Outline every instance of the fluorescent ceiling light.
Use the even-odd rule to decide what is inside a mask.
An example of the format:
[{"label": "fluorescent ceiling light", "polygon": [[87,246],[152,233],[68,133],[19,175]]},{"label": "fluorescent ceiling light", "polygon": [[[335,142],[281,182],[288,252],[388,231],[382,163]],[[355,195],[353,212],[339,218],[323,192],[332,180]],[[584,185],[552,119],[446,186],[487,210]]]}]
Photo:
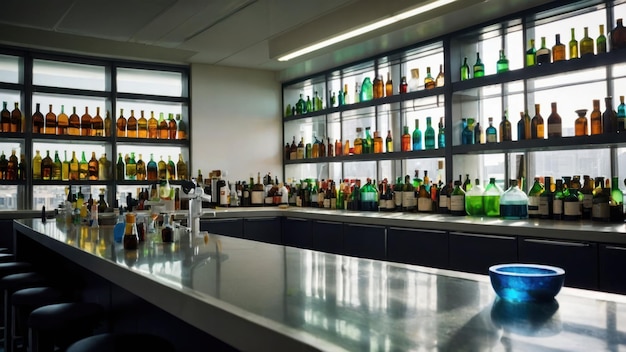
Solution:
[{"label": "fluorescent ceiling light", "polygon": [[395,23],[452,3],[458,0],[438,0],[415,8],[370,24],[330,38],[320,42],[313,44],[291,53],[278,58],[279,61],[286,61],[315,51],[335,44],[361,35]]}]

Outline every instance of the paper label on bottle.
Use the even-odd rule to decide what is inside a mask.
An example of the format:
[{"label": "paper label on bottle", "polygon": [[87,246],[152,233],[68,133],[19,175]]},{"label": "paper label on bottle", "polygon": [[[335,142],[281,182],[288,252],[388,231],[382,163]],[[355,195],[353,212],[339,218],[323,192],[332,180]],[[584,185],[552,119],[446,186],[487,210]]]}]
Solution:
[{"label": "paper label on bottle", "polygon": [[312,194],[311,195],[311,202],[314,203],[318,203],[318,194],[316,193]]},{"label": "paper label on bottle", "polygon": [[541,212],[539,212],[540,198],[539,196],[531,196],[529,197],[528,198],[528,214],[531,215],[537,215]]},{"label": "paper label on bottle", "polygon": [[[538,197],[539,198],[538,213],[540,215],[545,216],[549,216],[549,201],[547,197]],[[530,204],[529,206],[529,215],[530,213]]]},{"label": "paper label on bottle", "polygon": [[256,205],[262,205],[264,202],[264,192],[260,191],[252,191],[251,194],[251,204]]},{"label": "paper label on bottle", "polygon": [[404,191],[402,193],[402,203],[405,208],[414,208],[416,204],[416,200],[414,192],[410,192]]},{"label": "paper label on bottle", "polygon": [[418,211],[425,212],[431,212],[432,210],[432,200],[429,198],[419,198],[417,199],[418,203],[417,205],[418,207]]},{"label": "paper label on bottle", "polygon": [[396,191],[393,196],[394,202],[396,207],[401,207],[402,205],[402,193],[404,193],[400,191]]},{"label": "paper label on bottle", "polygon": [[554,215],[558,215],[563,214],[563,200],[561,199],[554,199],[553,202],[553,213]]},{"label": "paper label on bottle", "polygon": [[302,200],[300,196],[297,196],[296,199],[296,206],[298,207],[302,207]]},{"label": "paper label on bottle", "polygon": [[497,136],[494,134],[487,134],[486,138],[486,142],[489,143],[496,143],[497,141]]},{"label": "paper label on bottle", "polygon": [[323,201],[323,207],[327,209],[330,209],[330,199],[326,199],[326,197]]},{"label": "paper label on bottle", "polygon": [[591,209],[593,205],[593,195],[591,194],[583,194],[583,201],[582,201],[584,210],[585,209]]},{"label": "paper label on bottle", "polygon": [[608,203],[596,203],[592,205],[592,216],[593,218],[604,219],[609,219],[610,217],[610,207]]},{"label": "paper label on bottle", "polygon": [[439,197],[439,208],[448,208],[448,199],[447,195],[443,194],[442,193]]},{"label": "paper label on bottle", "polygon": [[330,201],[330,208],[332,209],[336,209],[337,207],[337,203],[336,198],[331,198]]},{"label": "paper label on bottle", "polygon": [[453,211],[465,211],[465,207],[464,206],[465,202],[464,195],[451,195],[450,200],[450,210]]},{"label": "paper label on bottle", "polygon": [[396,205],[394,200],[393,199],[390,199],[386,200],[386,209],[392,210],[396,208]]},{"label": "paper label on bottle", "polygon": [[581,214],[581,208],[580,210],[581,203],[577,201],[573,202],[564,202],[564,215],[569,216],[580,216]]},{"label": "paper label on bottle", "polygon": [[548,135],[554,135],[552,134],[561,135],[562,131],[562,128],[560,123],[557,124],[553,123],[552,124],[548,124]]},{"label": "paper label on bottle", "polygon": [[297,155],[296,151],[292,151],[294,152],[290,152],[289,157],[290,160],[296,160],[297,156]]}]

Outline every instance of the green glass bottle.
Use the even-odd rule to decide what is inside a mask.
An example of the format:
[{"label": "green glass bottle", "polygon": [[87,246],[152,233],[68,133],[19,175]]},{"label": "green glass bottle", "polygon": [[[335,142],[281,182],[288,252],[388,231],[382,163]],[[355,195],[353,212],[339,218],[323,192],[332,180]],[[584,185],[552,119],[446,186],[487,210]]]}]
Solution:
[{"label": "green glass bottle", "polygon": [[465,192],[461,187],[461,181],[458,180],[454,182],[454,188],[452,192],[451,191],[450,202],[449,207],[451,215],[462,216],[466,216],[465,205]]},{"label": "green glass bottle", "polygon": [[491,217],[500,217],[500,198],[503,192],[500,187],[495,183],[495,178],[491,177],[490,180],[483,193],[483,210],[485,215]]},{"label": "green glass bottle", "polygon": [[167,168],[167,175],[166,175],[168,180],[175,180],[177,179],[176,172],[176,165],[173,161],[170,154],[169,156],[168,154],[168,160],[166,168]]},{"label": "green glass bottle", "polygon": [[402,196],[403,188],[404,186],[402,181],[402,177],[397,177],[395,185],[393,185],[393,199],[395,204],[396,210],[401,210],[402,208]]},{"label": "green glass bottle", "polygon": [[530,39],[530,46],[528,50],[526,51],[525,55],[525,59],[526,67],[528,67],[536,65],[536,56],[535,41],[534,39]]},{"label": "green glass bottle", "polygon": [[484,215],[484,189],[480,185],[480,180],[475,178],[475,183],[473,187],[465,194],[465,208],[467,215],[474,216],[479,216]]},{"label": "green glass bottle", "polygon": [[499,55],[499,59],[497,62],[497,73],[500,73],[505,72],[509,70],[509,61],[506,57],[504,51],[505,50],[500,50]]},{"label": "green glass bottle", "polygon": [[415,128],[412,134],[412,149],[413,151],[417,151],[422,150],[422,134],[420,130],[419,129],[419,119],[415,119]]},{"label": "green glass bottle", "polygon": [[562,220],[563,216],[563,201],[565,197],[563,187],[563,179],[556,179],[556,188],[553,197],[553,212],[552,210],[554,220]]},{"label": "green glass bottle", "polygon": [[296,104],[296,114],[302,114],[306,112],[306,105],[304,99],[303,101],[303,96],[301,93],[299,96],[299,99]]},{"label": "green glass bottle", "polygon": [[435,132],[433,126],[432,128],[432,123],[431,118],[429,115],[426,119],[427,126],[424,135],[424,139],[425,149],[429,150],[430,149],[435,149]]},{"label": "green glass bottle", "polygon": [[118,153],[118,158],[116,166],[116,179],[117,181],[121,181],[125,179],[125,168],[124,161],[122,155],[122,153]]},{"label": "green glass bottle", "polygon": [[363,154],[369,154],[373,153],[373,141],[372,136],[370,132],[370,127],[366,127],[365,130],[365,138],[363,138],[362,142]]},{"label": "green glass bottle", "polygon": [[539,218],[540,216],[539,211],[540,197],[544,190],[544,186],[540,182],[540,178],[535,176],[533,185],[528,193],[528,214],[530,218]]},{"label": "green glass bottle", "polygon": [[438,149],[445,148],[446,145],[445,130],[444,124],[443,117],[441,117],[438,126],[438,137],[437,135],[438,141]]},{"label": "green glass bottle", "polygon": [[497,130],[493,125],[493,119],[494,118],[490,117],[488,118],[489,126],[486,130],[486,143],[497,143]]},{"label": "green glass bottle", "polygon": [[130,156],[130,157],[127,163],[126,164],[126,175],[127,179],[132,180],[136,180],[137,178],[137,164],[135,158],[135,153],[131,151]]},{"label": "green glass bottle", "polygon": [[470,69],[467,63],[467,56],[466,58],[465,56],[464,61],[460,68],[460,80],[463,81],[469,79]]},{"label": "green glass bottle", "polygon": [[373,99],[373,85],[369,77],[365,77],[361,86],[360,97],[360,102],[368,101]]},{"label": "green glass bottle", "polygon": [[594,41],[588,34],[588,27],[584,27],[584,37],[581,39],[580,44],[580,57],[582,58],[588,56],[593,56],[594,54]]},{"label": "green glass bottle", "polygon": [[610,199],[610,222],[616,222],[621,223],[624,221],[623,192],[619,187],[619,182],[618,177],[612,177]]},{"label": "green glass bottle", "polygon": [[59,158],[58,152],[59,151],[55,150],[55,155],[52,167],[52,180],[62,180],[62,163]]},{"label": "green glass bottle", "polygon": [[481,60],[480,57],[479,53],[477,51],[476,57],[476,61],[473,67],[473,76],[474,78],[483,77],[484,75],[484,65]]},{"label": "green glass bottle", "polygon": [[571,39],[568,44],[569,50],[569,59],[573,59],[578,58],[579,49],[578,46],[578,42],[575,38],[575,28],[571,28]]},{"label": "green glass bottle", "polygon": [[307,95],[307,99],[305,104],[306,108],[306,112],[311,112],[313,111],[313,107],[312,102],[309,95],[308,97]]},{"label": "green glass bottle", "polygon": [[582,217],[582,203],[580,197],[583,195],[579,194],[580,189],[579,177],[574,180],[576,182],[573,182],[571,177],[563,177],[565,183],[567,187],[564,191],[563,208],[563,220],[574,221],[580,220]]},{"label": "green glass bottle", "polygon": [[599,28],[599,35],[596,39],[596,53],[599,54],[603,54],[607,52],[607,44],[606,37],[604,34],[604,25],[600,23]]},{"label": "green glass bottle", "polygon": [[548,176],[544,176],[544,191],[541,193],[539,201],[539,217],[543,219],[553,219],[553,205],[554,193],[552,190],[553,183],[552,182],[552,177]]},{"label": "green glass bottle", "polygon": [[618,130],[622,131],[626,131],[626,105],[624,102],[624,96],[620,96],[620,103],[617,108],[617,118]]},{"label": "green glass bottle", "polygon": [[86,159],[85,153],[83,150],[81,157],[81,159],[79,163],[79,180],[87,180],[88,178],[88,162]]}]

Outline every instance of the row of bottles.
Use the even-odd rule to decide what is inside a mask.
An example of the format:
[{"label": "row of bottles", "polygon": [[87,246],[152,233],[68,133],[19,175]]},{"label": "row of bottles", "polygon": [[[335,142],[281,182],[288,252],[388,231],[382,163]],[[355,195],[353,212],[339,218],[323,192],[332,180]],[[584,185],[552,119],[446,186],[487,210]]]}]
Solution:
[{"label": "row of bottles", "polygon": [[115,180],[137,180],[141,181],[174,180],[187,180],[189,177],[187,163],[184,161],[182,153],[179,156],[178,162],[175,164],[170,155],[168,161],[164,161],[162,155],[157,163],[154,160],[153,154],[150,154],[150,160],[146,163],[143,159],[142,154],[138,154],[138,159],[135,158],[135,153],[131,152],[123,157],[119,152],[116,167]]},{"label": "row of bottles", "polygon": [[[100,116],[100,108],[96,107],[96,116],[89,115],[89,108],[85,106],[85,112],[80,118],[76,111],[76,107],[73,107],[72,112],[68,117],[64,110],[64,105],[61,105],[61,110],[58,115],[53,112],[53,105],[49,104],[49,112],[44,116],[40,109],[41,104],[37,103],[35,112],[32,117],[32,133],[37,134],[44,134],[64,136],[110,136],[111,130],[111,118],[108,110],[104,119]],[[158,121],[154,116],[153,110],[149,120],[145,118],[143,109],[139,119],[135,118],[133,109],[129,118],[124,117],[122,108],[120,111],[120,116],[116,123],[117,137],[161,139],[187,139],[187,124],[180,118],[180,114],[176,114],[176,121],[173,114],[169,114],[169,119],[166,121],[162,112]]]},{"label": "row of bottles", "polygon": [[1,152],[0,157],[0,180],[6,180],[10,181],[25,180],[27,179],[27,175],[25,162],[25,158],[24,154],[20,154],[20,159],[18,160],[15,149],[13,149],[10,156],[7,158],[4,151]]},{"label": "row of bottles", "polygon": [[54,151],[54,160],[50,155],[50,151],[46,150],[46,156],[42,158],[39,150],[36,150],[35,155],[32,161],[32,174],[33,180],[55,181],[96,180],[110,180],[110,162],[107,158],[105,153],[97,160],[96,153],[92,152],[91,159],[87,161],[85,152],[83,150],[80,161],[76,158],[76,151],[72,151],[72,157],[68,160],[68,153],[64,150],[64,161],[60,160],[58,151]]},{"label": "row of bottles", "polygon": [[399,84],[395,85],[391,77],[391,72],[387,72],[387,77],[385,81],[382,75],[378,75],[372,80],[366,76],[361,84],[356,83],[353,95],[349,91],[348,84],[344,84],[343,88],[339,89],[337,92],[329,91],[328,99],[328,103],[324,105],[324,98],[315,90],[314,96],[306,95],[306,101],[301,93],[298,100],[294,105],[288,104],[285,108],[285,116],[299,115],[323,110],[326,107],[337,107],[391,96],[397,94],[401,94],[416,91],[423,89],[431,89],[444,86],[444,78],[443,65],[440,65],[439,72],[436,77],[432,76],[430,66],[426,70],[426,76],[421,81],[418,67],[410,70],[411,78],[407,81],[406,76],[402,76]]},{"label": "row of bottles", "polygon": [[[480,57],[480,53],[476,53],[476,60],[471,70],[467,62],[467,57],[465,57],[463,63],[460,68],[460,80],[462,81],[467,80],[471,78],[477,78],[484,77],[485,73],[485,67]],[[499,55],[499,59],[496,64],[497,73],[505,72],[509,70],[509,62],[505,55],[504,50],[500,50]]]},{"label": "row of bottles", "polygon": [[19,108],[19,103],[17,102],[14,103],[14,109],[11,111],[8,110],[7,103],[5,100],[3,103],[3,108],[0,112],[0,132],[8,132],[19,133],[23,131],[22,126],[23,118],[22,113]]},{"label": "row of bottles", "polygon": [[[587,109],[574,110],[577,115],[575,122],[574,136],[582,136],[615,133],[621,131],[626,131],[626,104],[624,104],[624,96],[620,96],[620,103],[617,107],[617,111],[613,110],[612,97],[605,97],[605,112],[600,111],[600,100],[594,99],[590,118],[586,118]],[[535,110],[534,117],[530,117],[527,111],[520,112],[520,118],[517,123],[517,140],[556,138],[562,137],[562,119],[557,110],[557,102],[552,102],[551,107],[551,112],[546,121],[542,116],[539,104],[535,104]],[[461,144],[474,144],[493,143],[513,140],[511,125],[506,110],[497,130],[493,125],[493,117],[488,118],[489,125],[484,132],[479,122],[475,122],[473,118],[462,118]]]}]

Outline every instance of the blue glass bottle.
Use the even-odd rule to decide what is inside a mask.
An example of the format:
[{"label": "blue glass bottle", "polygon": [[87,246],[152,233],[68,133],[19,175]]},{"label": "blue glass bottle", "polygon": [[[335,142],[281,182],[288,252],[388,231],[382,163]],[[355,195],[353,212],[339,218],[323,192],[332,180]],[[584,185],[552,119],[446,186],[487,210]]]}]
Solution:
[{"label": "blue glass bottle", "polygon": [[373,99],[373,85],[369,77],[365,77],[365,78],[361,86],[360,96],[360,100],[361,102],[368,101]]},{"label": "blue glass bottle", "polygon": [[122,209],[121,208],[115,213],[119,213],[117,220],[117,222],[114,227],[114,241],[118,243],[121,243],[124,236],[125,228],[125,224],[124,217],[122,213]]},{"label": "blue glass bottle", "polygon": [[474,144],[474,139],[475,137],[473,129],[473,119],[467,119],[466,123],[462,132],[462,144],[465,145]]},{"label": "blue glass bottle", "polygon": [[489,116],[488,120],[489,122],[489,126],[486,130],[486,143],[497,143],[497,130],[493,125],[493,118]]},{"label": "blue glass bottle", "polygon": [[424,135],[424,139],[425,149],[429,150],[430,149],[435,149],[435,132],[432,126],[431,118],[430,116],[426,118],[426,120],[427,126]]},{"label": "blue glass bottle", "polygon": [[415,118],[415,130],[413,131],[412,138],[412,150],[415,151],[422,150],[422,134],[420,130],[419,129],[419,120]]},{"label": "blue glass bottle", "polygon": [[445,129],[444,124],[443,117],[441,117],[438,126],[438,148],[445,148],[446,144],[445,137]]}]

